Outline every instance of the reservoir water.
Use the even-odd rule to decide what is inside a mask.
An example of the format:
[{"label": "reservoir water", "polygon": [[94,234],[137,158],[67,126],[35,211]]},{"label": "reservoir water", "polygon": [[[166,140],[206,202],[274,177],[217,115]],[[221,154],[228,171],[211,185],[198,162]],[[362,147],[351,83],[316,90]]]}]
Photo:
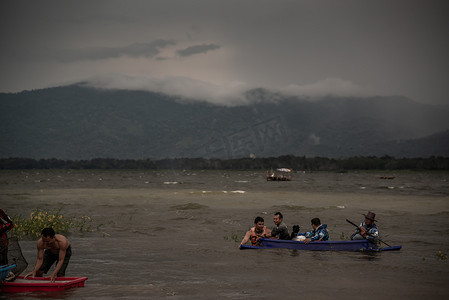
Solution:
[{"label": "reservoir water", "polygon": [[[28,171],[0,171],[0,207],[10,214],[27,216],[37,208],[52,210],[61,208],[65,216],[91,216],[95,231],[83,233],[72,231],[67,236],[72,245],[72,257],[66,275],[89,277],[85,287],[55,293],[1,294],[0,299],[32,299],[41,298],[76,299],[315,299],[359,299],[367,297],[375,299],[449,299],[449,260],[437,253],[448,254],[449,247],[449,172],[359,172],[337,173],[319,172],[294,174],[294,180],[289,182],[266,182],[263,171],[196,171],[168,170],[164,171],[30,170]],[[369,210],[375,212],[381,237],[390,245],[403,245],[400,251],[369,254],[348,252],[319,252],[282,249],[240,251],[238,247],[240,240],[253,223],[255,216],[262,216],[269,227],[273,225],[273,214],[278,211],[282,212],[289,229],[295,224],[301,225],[301,231],[310,230],[310,220],[316,216],[327,225],[332,240],[343,240],[353,233],[354,227],[347,223],[346,218],[358,224]],[[32,270],[36,259],[36,242],[24,239],[19,242],[29,265],[25,273]],[[394,179],[381,179],[382,176],[394,176]]]}]

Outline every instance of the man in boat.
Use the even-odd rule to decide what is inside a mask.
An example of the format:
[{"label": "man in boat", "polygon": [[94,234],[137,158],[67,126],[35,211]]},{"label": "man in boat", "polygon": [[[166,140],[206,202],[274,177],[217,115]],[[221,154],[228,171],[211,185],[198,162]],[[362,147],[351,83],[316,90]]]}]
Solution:
[{"label": "man in boat", "polygon": [[260,238],[266,238],[270,235],[270,231],[264,224],[264,219],[259,216],[255,218],[254,222],[255,226],[253,227],[248,231],[247,232],[242,240],[240,245],[246,244],[249,240],[251,241],[251,245],[254,246],[261,246]]},{"label": "man in boat", "polygon": [[353,240],[359,240],[366,239],[375,244],[377,244],[378,239],[379,235],[378,229],[375,223],[373,222],[376,222],[375,217],[375,213],[369,211],[366,215],[364,213],[365,219],[360,225],[359,228],[355,233],[351,235],[350,239]]},{"label": "man in boat", "polygon": [[274,215],[273,221],[275,225],[271,232],[271,238],[274,238],[284,240],[288,240],[291,238],[289,233],[288,228],[283,222],[283,216],[281,212],[276,212]]},{"label": "man in boat", "polygon": [[313,230],[308,232],[302,233],[298,233],[298,236],[305,236],[304,243],[307,244],[312,241],[325,241],[329,240],[329,235],[327,229],[327,225],[325,224],[321,224],[321,222],[319,218],[312,218],[311,223]]},{"label": "man in boat", "polygon": [[55,231],[51,228],[44,228],[41,233],[41,237],[37,243],[37,259],[33,271],[26,275],[25,278],[30,276],[35,277],[41,277],[48,272],[50,268],[55,262],[57,263],[55,269],[51,275],[51,282],[54,282],[56,277],[64,277],[67,266],[71,257],[71,247],[70,243],[66,237],[59,234],[55,234]]}]

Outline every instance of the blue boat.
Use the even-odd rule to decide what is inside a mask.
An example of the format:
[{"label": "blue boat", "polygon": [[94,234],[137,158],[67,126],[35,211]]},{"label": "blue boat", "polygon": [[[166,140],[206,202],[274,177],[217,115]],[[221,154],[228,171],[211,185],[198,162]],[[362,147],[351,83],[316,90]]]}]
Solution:
[{"label": "blue boat", "polygon": [[16,267],[16,264],[12,264],[14,265],[6,265],[0,266],[0,283],[6,278],[11,270]]},{"label": "blue boat", "polygon": [[245,245],[241,245],[239,249],[265,249],[282,248],[299,250],[322,251],[355,251],[370,252],[389,251],[400,250],[403,246],[378,247],[367,240],[359,240],[337,241],[317,241],[311,242],[307,244],[301,241],[284,240],[272,239],[260,239],[262,243],[261,247]]}]

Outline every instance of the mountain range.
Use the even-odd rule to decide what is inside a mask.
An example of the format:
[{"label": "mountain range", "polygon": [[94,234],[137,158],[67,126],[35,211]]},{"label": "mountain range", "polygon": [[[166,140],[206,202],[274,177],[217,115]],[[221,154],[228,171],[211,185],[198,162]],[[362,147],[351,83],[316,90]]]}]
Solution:
[{"label": "mountain range", "polygon": [[96,89],[80,84],[14,93],[0,93],[0,157],[54,158],[75,160],[97,158],[137,159],[148,158],[155,159],[188,157],[218,158],[263,157],[286,155],[334,157],[371,156],[416,157],[449,156],[449,106],[437,106],[418,103],[404,97],[325,97],[315,99],[287,96],[265,89],[253,89],[245,93],[246,104],[229,106],[146,91]]}]

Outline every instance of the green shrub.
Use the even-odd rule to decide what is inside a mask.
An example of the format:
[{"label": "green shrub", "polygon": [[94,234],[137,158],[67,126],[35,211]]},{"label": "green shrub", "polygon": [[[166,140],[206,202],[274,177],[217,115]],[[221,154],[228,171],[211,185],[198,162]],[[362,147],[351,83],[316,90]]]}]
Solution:
[{"label": "green shrub", "polygon": [[31,239],[40,239],[42,229],[49,227],[52,227],[56,233],[65,234],[69,233],[70,230],[78,230],[83,232],[92,231],[92,219],[88,216],[83,216],[78,218],[65,216],[61,213],[61,209],[50,211],[40,209],[36,209],[31,212],[29,218],[19,215],[12,218],[15,225],[11,231],[11,235],[20,239],[26,236]]}]

